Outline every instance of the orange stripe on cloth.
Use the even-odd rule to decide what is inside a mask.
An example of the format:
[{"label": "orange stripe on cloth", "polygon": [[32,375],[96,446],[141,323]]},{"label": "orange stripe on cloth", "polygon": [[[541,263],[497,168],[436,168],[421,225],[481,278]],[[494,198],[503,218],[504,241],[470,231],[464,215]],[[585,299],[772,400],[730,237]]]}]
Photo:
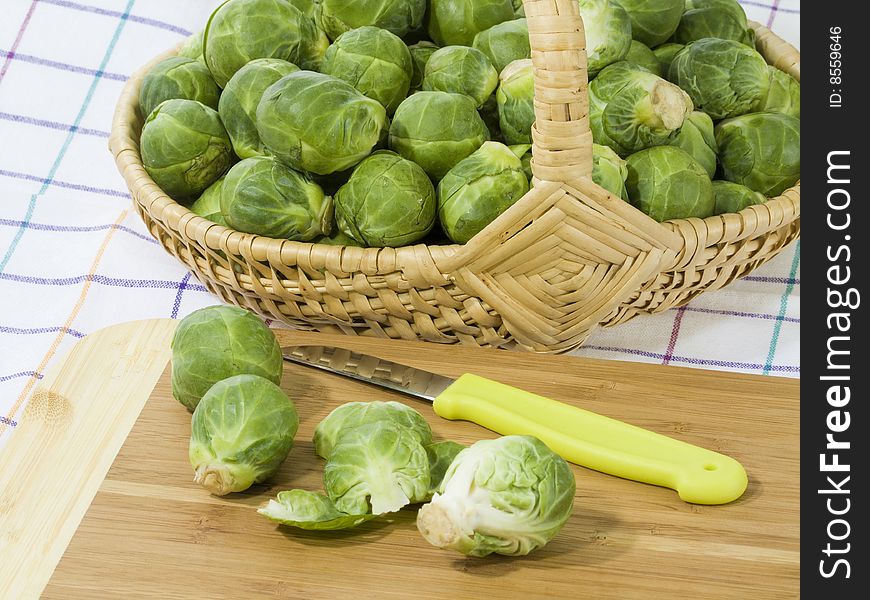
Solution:
[{"label": "orange stripe on cloth", "polygon": [[[71,312],[35,371],[35,373],[42,373],[49,361],[53,358],[66,335],[66,331],[70,328],[78,315],[85,301],[91,287],[92,279],[109,243],[118,227],[125,219],[129,212],[129,208],[122,211],[111,227],[98,250],[90,267],[81,292]],[[37,380],[36,375],[32,375],[28,380],[24,388],[16,400],[7,416],[5,421],[0,421],[0,436],[4,433],[7,427],[7,423],[13,420],[19,409],[29,395]]]}]

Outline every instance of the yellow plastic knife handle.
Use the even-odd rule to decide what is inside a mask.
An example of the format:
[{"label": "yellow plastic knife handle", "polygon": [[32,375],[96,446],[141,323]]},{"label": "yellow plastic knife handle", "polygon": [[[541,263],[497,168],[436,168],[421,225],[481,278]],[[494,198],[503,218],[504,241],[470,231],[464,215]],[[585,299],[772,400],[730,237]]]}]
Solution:
[{"label": "yellow plastic knife handle", "polygon": [[434,399],[434,412],[445,419],[471,421],[502,435],[527,434],[537,437],[569,462],[620,477],[675,489],[683,501],[699,504],[724,504],[739,498],[747,487],[747,475],[741,464],[730,457],[607,417],[471,374],[464,374]]}]

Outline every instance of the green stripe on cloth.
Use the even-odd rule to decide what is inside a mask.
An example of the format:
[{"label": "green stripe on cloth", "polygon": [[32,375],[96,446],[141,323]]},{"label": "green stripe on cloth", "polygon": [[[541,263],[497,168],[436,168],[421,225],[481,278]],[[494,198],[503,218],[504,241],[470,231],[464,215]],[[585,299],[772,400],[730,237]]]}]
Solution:
[{"label": "green stripe on cloth", "polygon": [[796,278],[796,274],[800,261],[800,239],[797,239],[795,251],[789,274],[789,281],[781,298],[779,314],[775,324],[765,365],[763,372],[764,376],[770,374],[772,363],[778,343],[784,316],[787,309],[789,298],[794,287],[794,282]]}]

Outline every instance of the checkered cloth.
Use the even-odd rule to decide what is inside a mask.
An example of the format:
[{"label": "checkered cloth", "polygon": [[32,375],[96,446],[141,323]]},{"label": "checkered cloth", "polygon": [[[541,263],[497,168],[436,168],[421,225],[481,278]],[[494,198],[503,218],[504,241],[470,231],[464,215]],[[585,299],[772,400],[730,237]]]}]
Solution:
[{"label": "checkered cloth", "polygon": [[[0,445],[13,429],[30,392],[50,364],[86,334],[117,322],[158,317],[177,318],[218,301],[153,240],[132,208],[129,195],[106,147],[114,105],[128,76],[151,57],[200,28],[219,0],[3,0],[0,12]],[[799,243],[794,243],[768,264],[723,290],[705,294],[684,307],[594,333],[577,355],[799,377]],[[797,46],[799,41],[799,0],[743,1],[748,17],[764,24]]]}]

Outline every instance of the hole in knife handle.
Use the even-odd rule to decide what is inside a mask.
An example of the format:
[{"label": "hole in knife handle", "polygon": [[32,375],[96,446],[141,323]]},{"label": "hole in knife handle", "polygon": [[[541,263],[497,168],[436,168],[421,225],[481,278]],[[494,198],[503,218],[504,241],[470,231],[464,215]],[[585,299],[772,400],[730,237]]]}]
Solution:
[{"label": "hole in knife handle", "polygon": [[714,464],[707,464],[703,466],[706,471],[714,471],[718,469],[718,466]]}]

